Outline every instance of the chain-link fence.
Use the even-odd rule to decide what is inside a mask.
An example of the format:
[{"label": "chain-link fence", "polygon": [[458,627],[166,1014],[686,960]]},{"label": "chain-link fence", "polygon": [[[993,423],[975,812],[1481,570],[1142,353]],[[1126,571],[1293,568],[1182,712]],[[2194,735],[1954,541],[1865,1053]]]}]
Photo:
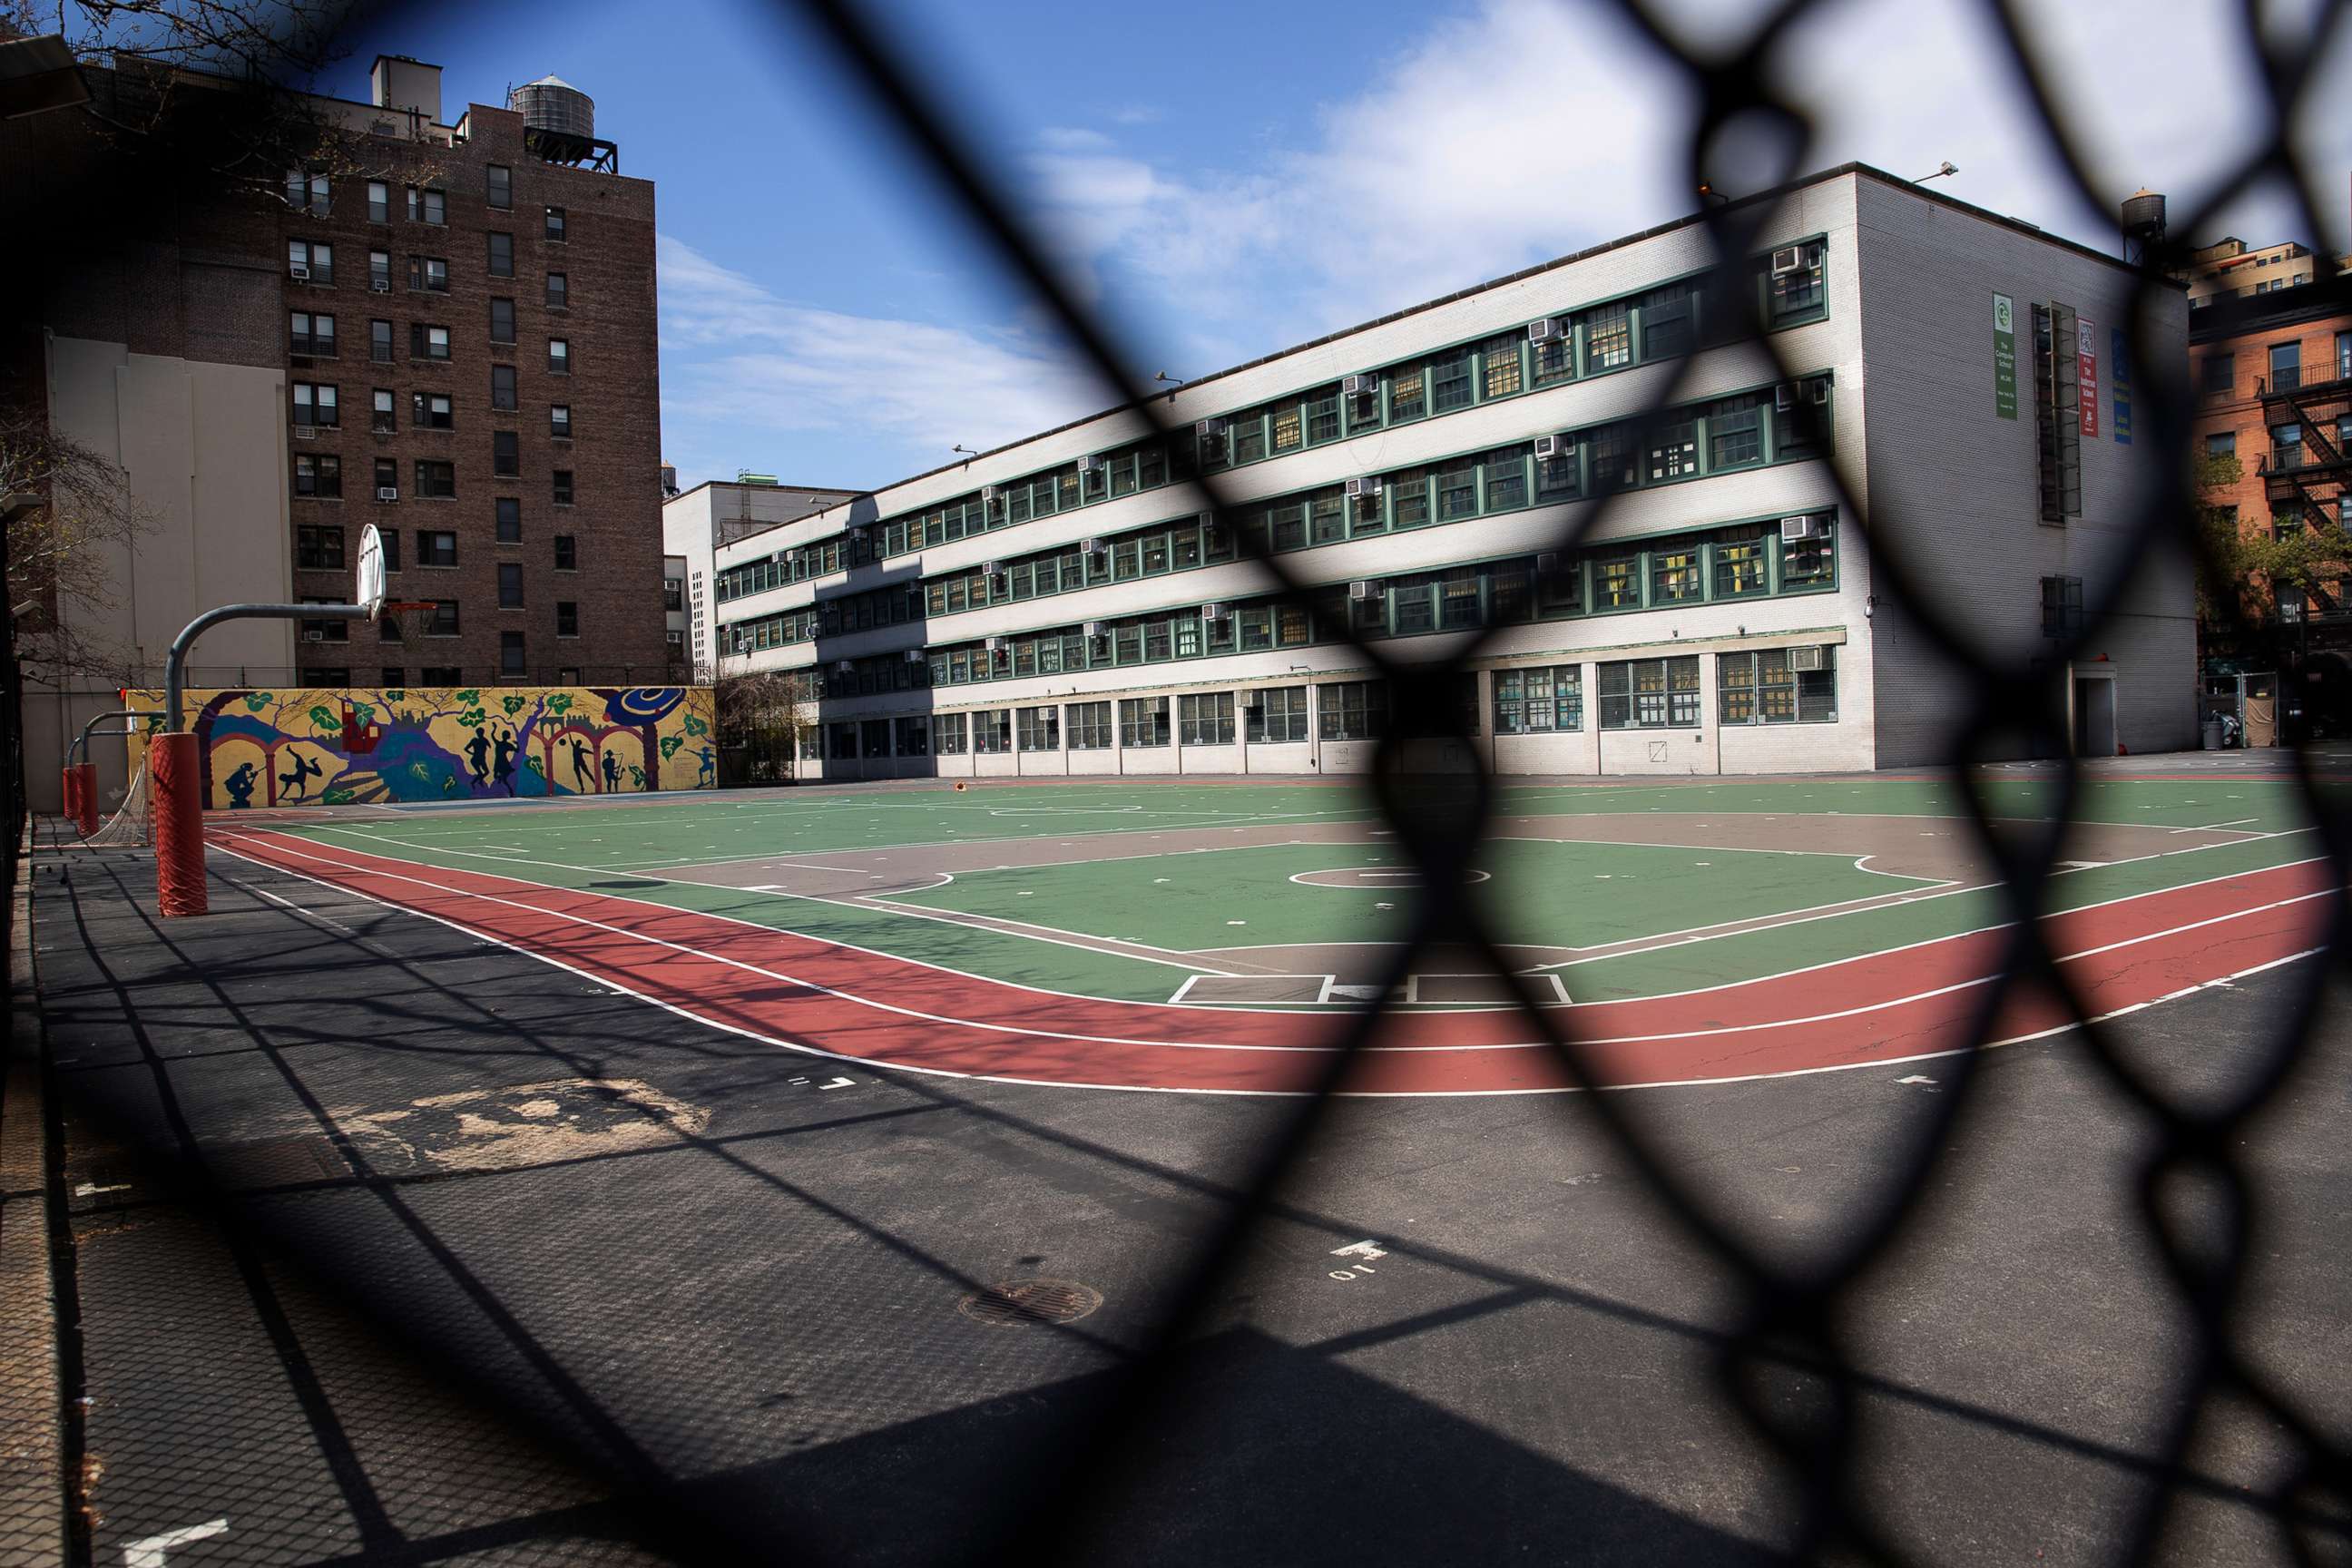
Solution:
[{"label": "chain-link fence", "polygon": [[[2227,1089],[2189,1096],[2149,1074],[2080,994],[2040,921],[2083,776],[2073,762],[2052,763],[2052,831],[1997,834],[1973,764],[2014,739],[2021,715],[2053,737],[2064,732],[2044,664],[2090,651],[2137,570],[2200,547],[2188,463],[2195,402],[2185,364],[2167,363],[2153,334],[2178,253],[2149,256],[2130,309],[2139,439],[2184,460],[2167,464],[2105,578],[2086,584],[2080,624],[2030,649],[1991,647],[1906,555],[1904,520],[1870,512],[1845,453],[1831,458],[1843,515],[1866,532],[1874,592],[1966,679],[1967,707],[1951,714],[1947,767],[2005,891],[2000,983],[1979,988],[1969,1026],[1984,1041],[2004,1006],[2030,989],[2063,998],[2082,1051],[2117,1094],[2159,1130],[2132,1173],[2137,1215],[2191,1326],[2190,1351],[2110,1561],[2154,1561],[2187,1481],[2199,1424],[2223,1400],[2258,1410],[2289,1453],[2262,1506],[2284,1521],[2298,1561],[2339,1560],[2352,1458],[2326,1411],[2246,1352],[2232,1317],[2245,1302],[2247,1261],[2258,1225],[2243,1150],[2249,1132],[2277,1103],[2316,1030],[2333,963],[2294,967],[2260,1037],[2232,1041]],[[1962,1053],[1948,1061],[1944,1092],[1823,1247],[1792,1260],[1732,1223],[1704,1170],[1675,1155],[1617,1095],[1578,1098],[1687,1246],[1702,1250],[1735,1295],[1737,1327],[1715,1342],[1715,1377],[1779,1460],[1778,1482],[1797,1503],[1788,1545],[1798,1558],[1897,1563],[1908,1559],[1860,1505],[1868,1446],[1855,1412],[1868,1381],[1851,1354],[1855,1293],[1959,1159],[1953,1134],[1973,1105],[1980,1058]],[[1078,1526],[1117,1491],[1194,1370],[1187,1352],[1225,1308],[1256,1237],[1280,1218],[1308,1151],[1328,1146],[1339,1089],[1384,1026],[1381,1009],[1360,1013],[1310,1094],[1253,1110],[1249,1142],[1220,1184],[1217,1224],[1169,1241],[1181,1250],[1131,1345],[1051,1454],[1016,1466],[1020,1496],[979,1511],[962,1561],[1070,1561]],[[1126,367],[1139,363],[1070,291],[1015,202],[899,50],[848,0],[797,0],[973,230],[1060,325],[1084,363],[1148,420],[1165,407]],[[547,1404],[502,1414],[618,1487],[629,1501],[596,1517],[597,1528],[686,1561],[858,1561],[856,1544],[764,1534],[760,1522],[706,1510],[694,1483],[667,1471],[572,1373],[552,1363],[518,1325],[498,1346],[543,1376]],[[1481,952],[1496,975],[1515,971],[1460,871],[1486,841],[1496,789],[1486,774],[1432,777],[1397,768],[1407,726],[1398,726],[1369,777],[1399,850],[1422,870],[1406,931],[1388,958],[1379,993],[1396,997],[1427,949]],[[1767,56],[1822,4],[1788,0],[1733,47],[1702,55],[1640,0],[1601,0],[1679,71],[1699,107],[1686,139],[1687,189],[1697,190],[1730,140],[1780,150],[1770,188],[1807,168],[1813,127],[1773,89]],[[2347,10],[2337,3],[2292,42],[2248,5],[2243,35],[2261,64],[2265,129],[2204,206],[2172,226],[2189,235],[2224,203],[2265,182],[2292,193],[2306,228],[2322,234],[2318,173],[2304,166],[2290,132]],[[1987,0],[1985,10],[2050,153],[2090,210],[2108,208],[2072,110],[2058,100],[2012,0]],[[1402,663],[1380,640],[1350,649],[1397,693],[1396,710],[1437,720],[1461,711],[1448,683],[1482,651],[1474,640],[1444,667]],[[1715,279],[1735,279],[1776,212],[1770,193],[1704,209]],[[302,1227],[248,1215],[198,1162],[172,1167],[237,1237],[302,1248]],[[2339,887],[2352,850],[2341,795],[2306,764],[2292,774]],[[1717,282],[1705,301],[1788,382],[1798,378],[1748,290]],[[362,1313],[381,1262],[338,1242],[309,1253],[312,1285],[344,1292]],[[1594,1085],[1570,1015],[1528,994],[1525,1014],[1574,1083]],[[383,1187],[399,1247],[457,1275],[425,1220]],[[1305,602],[1313,587],[1250,529],[1228,528],[1277,590]],[[431,1326],[402,1323],[369,1353],[430,1364]],[[1563,559],[1613,514],[1605,496],[1547,548]],[[1666,423],[1685,383],[1668,376],[1637,421],[1645,431]],[[194,1148],[152,1128],[122,1131],[168,1160]],[[1225,483],[1210,473],[1192,480],[1221,521],[1231,521]],[[365,1561],[410,1561],[390,1531],[371,1543]],[[2343,951],[2341,898],[2325,917],[2330,953]],[[2314,294],[2352,303],[2342,278],[2316,281]],[[663,1375],[651,1346],[644,1365],[619,1377]],[[779,743],[769,765],[788,772],[790,748]]]}]

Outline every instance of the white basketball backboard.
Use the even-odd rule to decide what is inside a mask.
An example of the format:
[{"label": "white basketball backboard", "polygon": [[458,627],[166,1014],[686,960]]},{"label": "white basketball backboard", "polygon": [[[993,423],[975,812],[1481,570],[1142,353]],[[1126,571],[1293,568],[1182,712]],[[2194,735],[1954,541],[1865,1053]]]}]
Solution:
[{"label": "white basketball backboard", "polygon": [[375,524],[363,526],[359,543],[353,603],[365,607],[372,616],[379,612],[385,596],[385,573],[381,536]]}]

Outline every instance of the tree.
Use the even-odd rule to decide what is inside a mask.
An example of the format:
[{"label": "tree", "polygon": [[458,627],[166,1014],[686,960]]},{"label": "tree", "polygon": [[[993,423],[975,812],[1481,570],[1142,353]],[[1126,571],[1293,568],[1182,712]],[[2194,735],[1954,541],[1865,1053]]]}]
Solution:
[{"label": "tree", "polygon": [[815,726],[817,715],[802,672],[746,672],[729,677],[722,672],[712,684],[719,737],[722,748],[743,757],[744,776],[760,781],[788,782],[796,776],[801,737]]},{"label": "tree", "polygon": [[[2196,476],[2200,555],[2198,591],[2198,619],[2207,628],[2257,626],[2275,620],[2279,587],[2301,589],[2305,605],[2333,595],[2334,585],[2352,569],[2352,540],[2338,521],[2321,515],[2281,514],[2281,525],[2267,532],[2245,528],[2235,506],[2213,501],[2213,496],[2238,485],[2243,469],[2235,455],[2201,458]],[[2300,515],[2299,524],[2285,526],[2285,515]]]},{"label": "tree", "polygon": [[128,474],[91,448],[51,430],[45,416],[18,405],[0,405],[0,493],[35,492],[46,501],[12,521],[7,529],[5,581],[8,606],[15,614],[18,663],[34,679],[58,685],[74,677],[102,677],[109,684],[131,686],[143,681],[135,649],[89,635],[86,628],[112,605],[119,563],[155,525],[154,514],[134,497]]}]

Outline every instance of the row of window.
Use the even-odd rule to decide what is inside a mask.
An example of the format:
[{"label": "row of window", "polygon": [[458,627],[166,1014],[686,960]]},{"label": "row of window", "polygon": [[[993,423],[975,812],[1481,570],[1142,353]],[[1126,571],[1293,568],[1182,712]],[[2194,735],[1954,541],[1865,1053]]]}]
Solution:
[{"label": "row of window", "polygon": [[[331,242],[297,238],[288,240],[288,268],[290,279],[315,287],[333,287],[336,282],[336,249]],[[414,253],[406,256],[405,284],[411,292],[447,293],[451,283],[447,258]],[[488,237],[485,275],[496,279],[516,278],[511,235],[491,234]],[[372,292],[389,293],[393,280],[393,254],[385,250],[370,250],[368,286]],[[544,303],[551,310],[569,310],[568,272],[550,270],[544,273]]]},{"label": "row of window", "polygon": [[[1744,468],[1805,460],[1823,454],[1831,426],[1831,379],[1822,375],[1782,388],[1758,391],[1679,408],[1646,430],[1629,421],[1562,435],[1546,443],[1541,456],[1533,441],[1391,472],[1234,509],[1233,525],[1260,551],[1301,550]],[[1234,537],[1202,513],[947,575],[821,602],[832,632],[939,616],[1231,561],[1240,552]],[[730,568],[717,581],[720,603],[840,568],[838,540]]]},{"label": "row of window", "polygon": [[[2301,340],[2294,339],[2267,344],[2267,374],[2264,384],[2273,392],[2294,391],[2305,385],[2352,379],[2352,331],[2340,331],[2334,333],[2332,356],[2312,368],[2313,374],[2306,376]],[[2227,396],[2234,391],[2235,353],[2227,347],[2203,356],[2200,363],[2200,391],[2209,397]]]},{"label": "row of window", "polygon": [[[1313,593],[1307,603],[1265,600],[1183,608],[926,650],[929,684],[938,685],[1299,646],[1351,636],[1366,639],[1834,590],[1838,534],[1833,513],[1817,512],[1761,522],[1336,584]],[[854,603],[895,605],[908,620],[919,616],[911,584],[884,601],[866,595],[732,624],[721,630],[721,647],[740,655],[856,629],[840,609]],[[1164,547],[1166,559],[1186,564],[1212,558],[1203,524],[1172,531]],[[905,689],[924,680],[901,669],[902,655],[854,663],[849,676],[866,668],[886,672],[890,684],[866,689]]]},{"label": "row of window", "polygon": [[[332,188],[330,175],[323,171],[298,166],[287,171],[284,186],[287,205],[315,217],[331,216]],[[440,226],[447,222],[447,191],[440,185],[404,184],[404,212],[409,222]],[[510,166],[488,164],[484,166],[483,201],[489,209],[503,211],[513,209],[513,172]],[[371,179],[365,182],[369,222],[383,224],[393,222],[393,187],[389,182]],[[568,233],[564,208],[548,205],[545,211],[545,238],[562,243]]]},{"label": "row of window", "polygon": [[[460,605],[457,599],[431,600],[432,609],[424,617],[423,635],[431,637],[455,637],[461,635]],[[499,608],[507,609],[524,608],[522,569],[519,563],[506,563],[499,566]],[[347,642],[350,622],[340,618],[301,622],[306,641]],[[555,607],[556,635],[561,637],[576,637],[579,634],[578,605],[574,601],[558,601]],[[380,640],[397,643],[404,640],[399,621],[386,620],[379,623]],[[313,596],[303,599],[304,604],[331,604],[341,601]]]},{"label": "row of window", "polygon": [[[293,355],[313,358],[340,357],[337,319],[333,314],[307,310],[289,310],[289,353]],[[410,358],[446,363],[451,356],[451,329],[442,324],[410,322]],[[488,342],[511,345],[518,341],[516,300],[499,296],[488,300]],[[395,322],[383,318],[370,321],[370,358],[376,363],[392,363],[394,357]],[[551,374],[568,374],[572,363],[568,340],[551,338],[548,363]],[[562,310],[568,301],[568,280],[563,273],[547,274],[548,306]]]},{"label": "row of window", "polygon": [[[1232,744],[1239,731],[1252,745],[1306,742],[1311,731],[1322,742],[1378,741],[1392,727],[1391,701],[1386,682],[1371,680],[1267,688],[1239,695],[1230,691],[1085,701],[832,723],[831,754],[838,761],[867,756],[982,753],[1103,750],[1128,749]],[[1717,721],[1726,727],[1837,721],[1834,647],[1778,648],[1717,655]],[[1595,667],[1601,731],[1701,727],[1700,656],[1603,662]],[[1568,665],[1493,671],[1493,723],[1497,735],[1581,731],[1584,728],[1582,666]],[[1464,675],[1449,704],[1463,733],[1479,733],[1475,677]],[[1435,716],[1424,714],[1412,732],[1445,733]],[[803,754],[813,756],[817,730],[803,734]]]},{"label": "row of window", "polygon": [[[334,454],[299,452],[294,455],[293,492],[297,497],[318,500],[341,500],[344,493],[341,457]],[[410,499],[453,500],[457,496],[456,467],[450,460],[415,459]],[[376,501],[389,503],[402,499],[400,463],[394,458],[380,458],[373,459],[373,492]],[[520,477],[519,438],[511,431],[494,433],[493,473],[499,478]],[[573,469],[557,469],[551,472],[551,500],[552,505],[568,507],[577,503]]]},{"label": "row of window", "polygon": [[[297,526],[297,566],[301,569],[341,571],[346,563],[344,529],[338,523],[305,523]],[[456,567],[458,563],[458,532],[446,530],[419,530],[415,534],[415,563],[421,567]],[[497,540],[500,543],[521,543],[520,501],[503,497],[499,503]],[[576,535],[567,533],[552,535],[552,566],[559,572],[577,571],[580,558]],[[379,528],[384,570],[393,574],[403,570],[402,531],[395,528]]]},{"label": "row of window", "polygon": [[[1167,441],[1156,437],[974,492],[947,504],[882,521],[844,550],[839,540],[822,541],[721,574],[720,597],[758,591],[726,580],[763,563],[782,568],[765,578],[768,586],[895,555],[1192,478],[1200,471],[1244,464],[1607,372],[1681,355],[1732,337],[1738,317],[1706,296],[1706,279],[1681,280],[1308,390],[1250,409],[1204,420]],[[1757,266],[1759,305],[1767,328],[1777,329],[1821,319],[1826,310],[1823,243],[1784,247]]]},{"label": "row of window", "polygon": [[[340,428],[340,387],[335,384],[295,383],[289,388],[292,425],[299,428]],[[419,391],[410,394],[412,428],[455,429],[453,395]],[[370,429],[374,435],[397,432],[397,397],[391,388],[373,388]],[[492,412],[519,412],[519,395],[513,366],[493,366],[491,405]],[[551,438],[569,440],[577,433],[571,405],[549,405],[549,428]],[[499,439],[509,445],[516,439],[512,432],[502,432]]]}]

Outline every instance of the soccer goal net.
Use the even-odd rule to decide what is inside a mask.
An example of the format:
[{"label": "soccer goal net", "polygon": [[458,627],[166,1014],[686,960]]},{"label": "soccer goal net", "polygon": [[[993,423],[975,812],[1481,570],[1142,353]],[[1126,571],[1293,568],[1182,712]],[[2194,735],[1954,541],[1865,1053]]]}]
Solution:
[{"label": "soccer goal net", "polygon": [[92,847],[137,847],[150,844],[152,837],[146,766],[141,763],[119,807],[84,843]]}]

